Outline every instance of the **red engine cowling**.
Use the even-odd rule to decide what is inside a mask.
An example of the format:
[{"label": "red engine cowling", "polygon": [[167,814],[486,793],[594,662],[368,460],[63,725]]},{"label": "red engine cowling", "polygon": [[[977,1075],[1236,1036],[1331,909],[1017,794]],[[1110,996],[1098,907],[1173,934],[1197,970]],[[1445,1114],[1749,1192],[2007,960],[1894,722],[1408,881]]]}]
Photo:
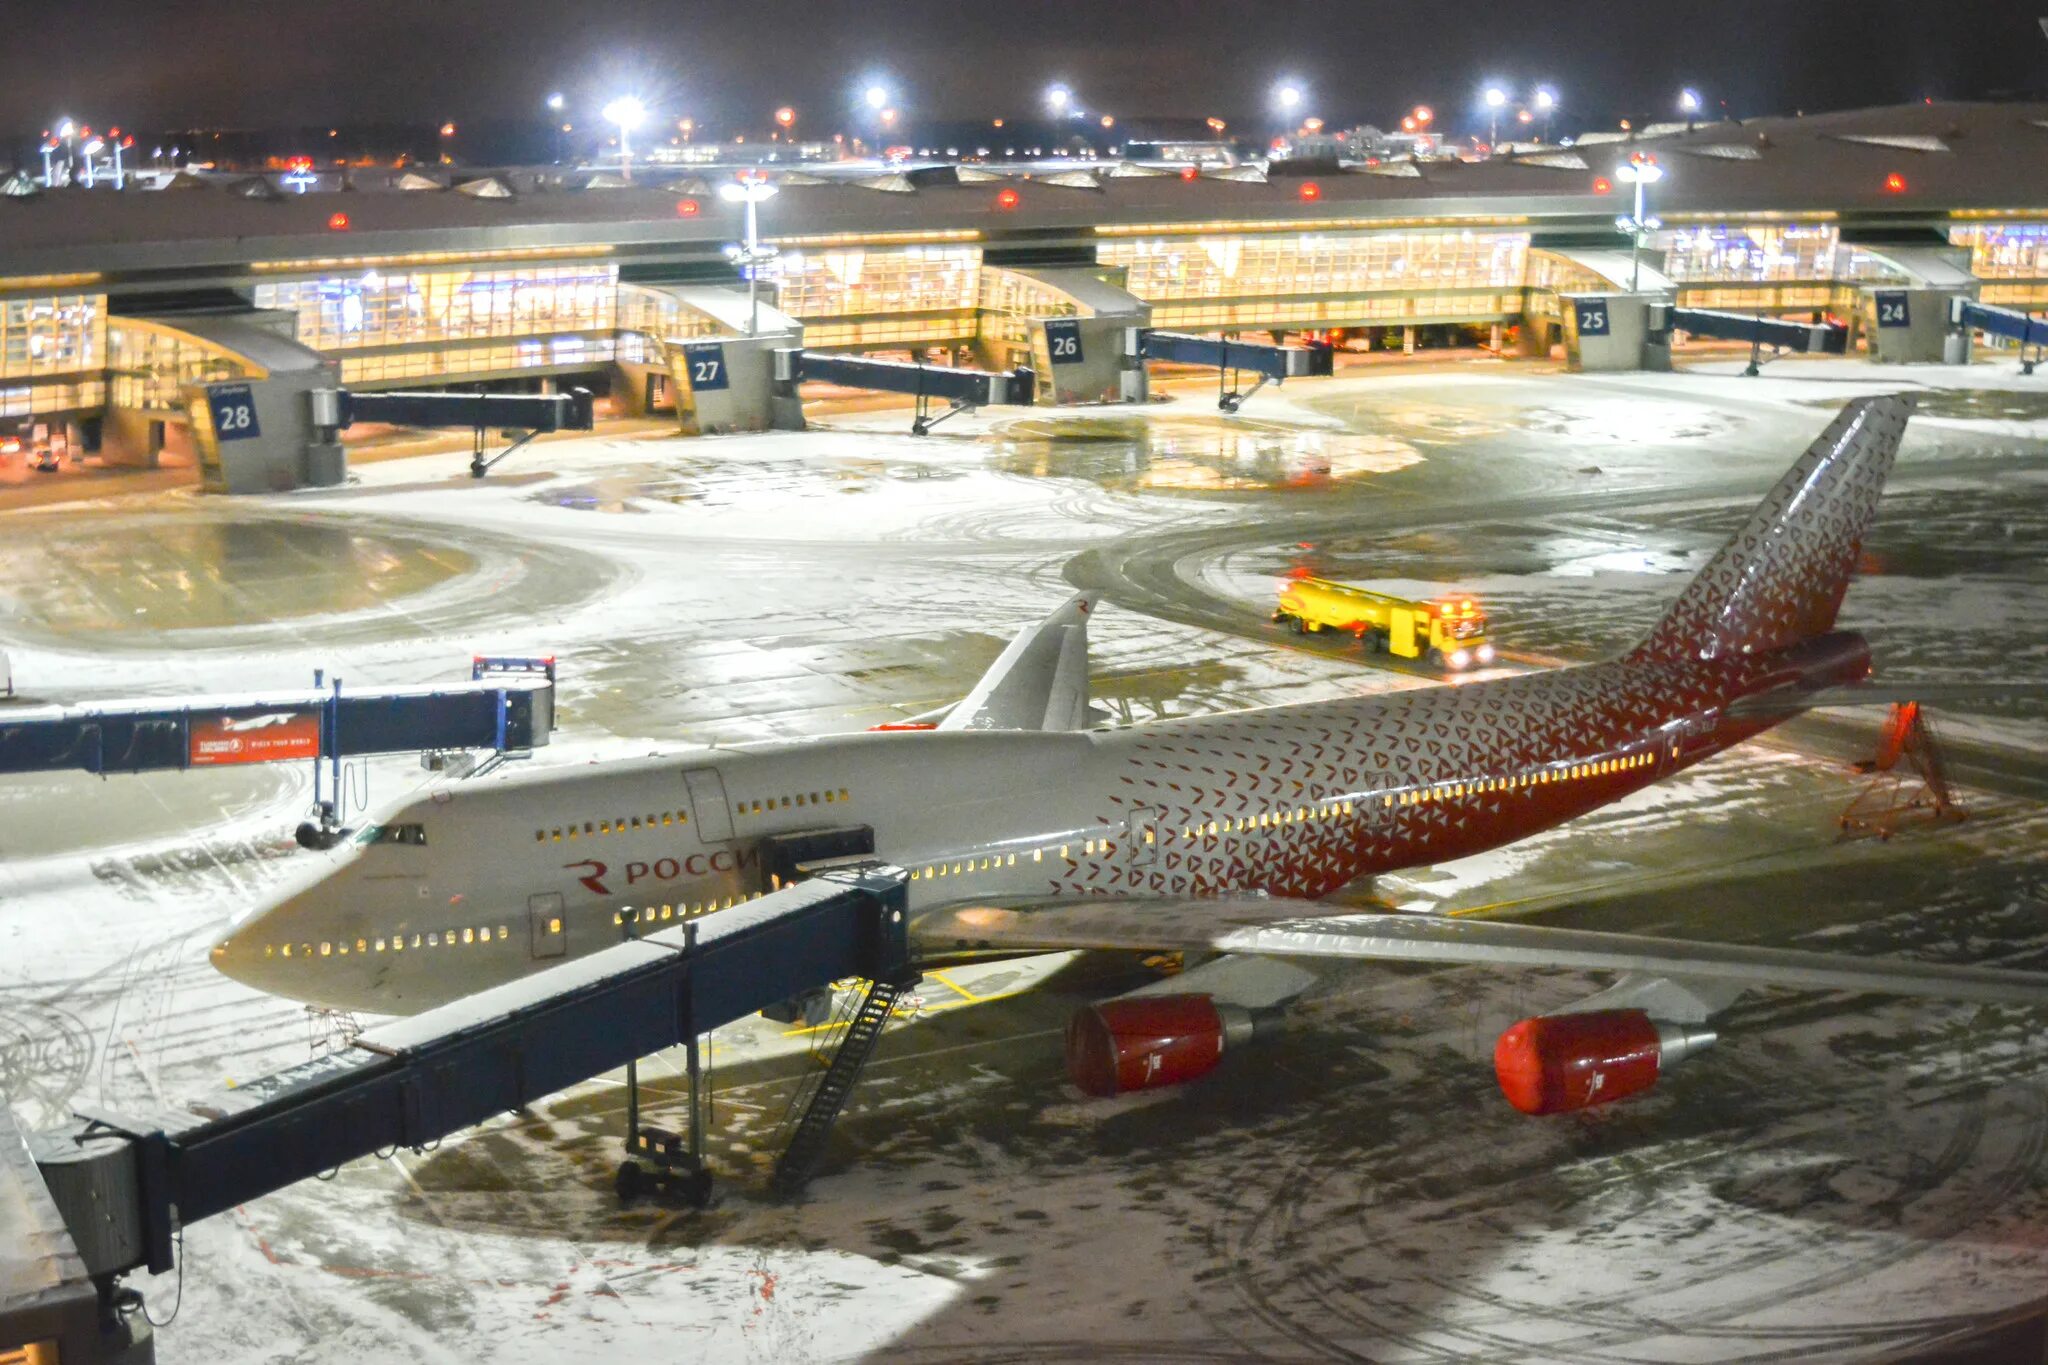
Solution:
[{"label": "red engine cowling", "polygon": [[1195,1079],[1215,1069],[1228,1044],[1250,1036],[1251,1017],[1239,1008],[1220,1004],[1205,994],[1128,996],[1079,1009],[1070,1019],[1064,1039],[1069,1076],[1082,1091],[1097,1098],[1171,1085]]},{"label": "red engine cowling", "polygon": [[1609,1010],[1545,1016],[1522,1020],[1501,1034],[1495,1052],[1496,1075],[1505,1097],[1517,1109],[1532,1116],[1568,1112],[1618,1100],[1651,1089],[1663,1069],[1716,1040],[1711,1030],[1655,1021],[1643,1010]]}]

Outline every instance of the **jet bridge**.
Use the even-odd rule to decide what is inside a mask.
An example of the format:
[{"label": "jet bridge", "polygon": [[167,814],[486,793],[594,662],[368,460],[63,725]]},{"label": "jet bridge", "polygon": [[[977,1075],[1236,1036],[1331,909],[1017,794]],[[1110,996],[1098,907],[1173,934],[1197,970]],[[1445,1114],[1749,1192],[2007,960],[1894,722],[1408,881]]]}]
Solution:
[{"label": "jet bridge", "polygon": [[[594,428],[593,395],[584,388],[572,388],[565,392],[546,394],[498,394],[450,392],[383,392],[359,393],[347,390],[315,390],[311,395],[314,426],[329,434],[358,422],[379,422],[414,428],[470,428],[474,434],[470,474],[480,479],[492,466],[540,434]],[[491,431],[500,431],[512,440],[506,449],[487,459],[485,452]]]},{"label": "jet bridge", "polygon": [[[1248,342],[1226,337],[1203,336],[1134,328],[1129,350],[1143,361],[1155,360],[1216,369],[1219,380],[1219,409],[1233,413],[1265,383],[1300,377],[1327,377],[1333,374],[1334,350],[1326,345],[1294,347]],[[1228,386],[1230,379],[1240,372],[1260,376],[1251,389],[1240,392]]]},{"label": "jet bridge", "polygon": [[[1036,377],[1028,367],[1004,372],[886,360],[867,356],[785,348],[774,353],[774,377],[778,385],[791,389],[809,379],[857,388],[914,395],[917,404],[911,433],[924,436],[937,423],[958,412],[991,405],[1032,405],[1036,394]],[[946,410],[933,417],[930,405],[935,399],[947,402]]]},{"label": "jet bridge", "polygon": [[[1960,295],[1950,300],[1950,327],[1957,332],[1980,331],[1987,335],[2015,342],[2021,350],[2022,373],[2031,374],[2038,359],[2039,348],[2048,347],[2048,322],[2016,310],[1980,303]],[[2025,352],[2030,345],[2038,350],[2035,358],[2028,358]]]},{"label": "jet bridge", "polygon": [[[351,1045],[194,1104],[191,1112],[124,1113],[82,1109],[69,1127],[29,1139],[36,1166],[110,1315],[120,1276],[143,1267],[156,1274],[172,1268],[174,1237],[183,1226],[360,1157],[424,1145],[649,1054],[683,1043],[783,999],[849,976],[870,980],[884,1016],[895,990],[910,983],[904,872],[883,863],[819,869],[816,876],[737,907],[647,935],[359,1035]],[[878,1026],[857,1037],[859,1053],[812,1106],[829,1123],[873,1041]],[[804,1139],[803,1163],[813,1160],[823,1136],[813,1120]]]},{"label": "jet bridge", "polygon": [[1754,376],[1758,371],[1761,349],[1768,346],[1775,351],[1821,354],[1846,354],[1848,330],[1837,323],[1805,324],[1761,316],[1712,310],[1670,307],[1664,328],[1680,330],[1697,337],[1750,342],[1753,351],[1747,373]]}]

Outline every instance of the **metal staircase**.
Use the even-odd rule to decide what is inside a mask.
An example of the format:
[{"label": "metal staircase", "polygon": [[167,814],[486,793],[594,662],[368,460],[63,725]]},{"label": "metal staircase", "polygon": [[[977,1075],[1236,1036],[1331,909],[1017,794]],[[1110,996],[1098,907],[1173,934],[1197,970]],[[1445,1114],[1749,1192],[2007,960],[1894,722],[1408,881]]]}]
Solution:
[{"label": "metal staircase", "polygon": [[872,980],[850,1020],[846,1023],[838,1046],[824,1070],[806,1093],[800,1091],[792,1102],[790,1136],[773,1176],[775,1193],[788,1198],[800,1193],[820,1162],[834,1124],[867,1063],[899,997],[917,981],[916,975],[894,980]]}]

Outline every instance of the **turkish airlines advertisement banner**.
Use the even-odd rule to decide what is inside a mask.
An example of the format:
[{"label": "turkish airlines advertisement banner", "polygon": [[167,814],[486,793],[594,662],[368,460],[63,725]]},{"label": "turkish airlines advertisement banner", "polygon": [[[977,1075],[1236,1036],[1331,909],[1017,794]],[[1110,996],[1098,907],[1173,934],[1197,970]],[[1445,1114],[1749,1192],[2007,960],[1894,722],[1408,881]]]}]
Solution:
[{"label": "turkish airlines advertisement banner", "polygon": [[316,758],[320,755],[320,718],[317,709],[286,709],[196,717],[191,720],[189,761],[192,766],[225,765]]}]

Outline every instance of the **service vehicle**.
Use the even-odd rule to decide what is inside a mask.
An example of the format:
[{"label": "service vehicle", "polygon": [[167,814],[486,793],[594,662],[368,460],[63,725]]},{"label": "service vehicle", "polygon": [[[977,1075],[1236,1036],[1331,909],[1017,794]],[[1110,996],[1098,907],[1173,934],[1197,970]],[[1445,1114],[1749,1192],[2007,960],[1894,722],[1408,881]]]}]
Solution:
[{"label": "service vehicle", "polygon": [[1285,582],[1272,618],[1298,633],[1344,632],[1356,636],[1368,651],[1421,660],[1433,667],[1460,670],[1493,662],[1496,649],[1486,640],[1486,616],[1469,597],[1437,601],[1413,600],[1314,577],[1302,577]]}]

